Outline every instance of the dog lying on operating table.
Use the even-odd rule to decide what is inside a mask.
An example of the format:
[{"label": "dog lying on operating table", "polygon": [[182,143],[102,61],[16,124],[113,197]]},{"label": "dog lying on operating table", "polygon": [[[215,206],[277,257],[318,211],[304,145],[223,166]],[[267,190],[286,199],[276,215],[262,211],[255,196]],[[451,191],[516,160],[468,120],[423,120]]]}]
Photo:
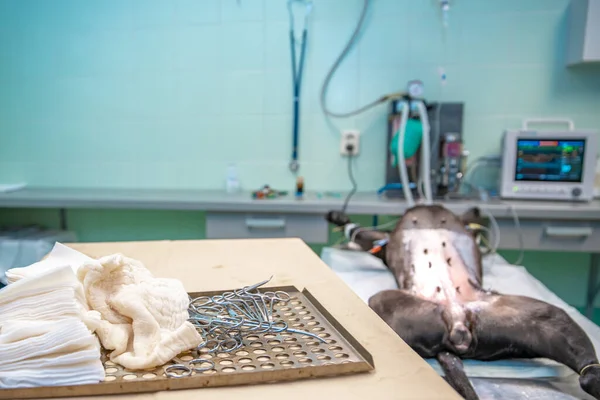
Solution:
[{"label": "dog lying on operating table", "polygon": [[469,400],[478,398],[463,369],[462,358],[486,361],[511,358],[548,358],[564,364],[579,374],[581,389],[600,400],[600,366],[593,346],[586,334],[562,309],[538,300],[522,296],[505,295],[482,288],[482,263],[480,250],[473,233],[464,226],[481,219],[478,209],[474,208],[459,217],[440,205],[418,205],[408,209],[391,232],[363,229],[351,223],[345,213],[329,212],[326,218],[329,222],[346,229],[346,234],[353,238],[352,242],[359,250],[370,251],[377,241],[388,239],[387,244],[376,254],[394,274],[399,289],[379,292],[369,299],[369,306],[414,350],[424,358],[437,358],[448,382],[460,395]]}]

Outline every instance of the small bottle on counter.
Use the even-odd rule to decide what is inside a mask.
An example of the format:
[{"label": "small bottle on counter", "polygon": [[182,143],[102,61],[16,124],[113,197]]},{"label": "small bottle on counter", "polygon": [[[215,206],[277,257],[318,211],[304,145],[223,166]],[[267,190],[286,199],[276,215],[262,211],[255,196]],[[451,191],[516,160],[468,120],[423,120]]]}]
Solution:
[{"label": "small bottle on counter", "polygon": [[237,170],[236,165],[232,163],[228,167],[226,173],[226,193],[237,193],[240,189],[240,184]]},{"label": "small bottle on counter", "polygon": [[302,177],[298,177],[296,183],[296,191],[295,195],[297,199],[301,199],[303,197],[304,191],[304,180]]}]

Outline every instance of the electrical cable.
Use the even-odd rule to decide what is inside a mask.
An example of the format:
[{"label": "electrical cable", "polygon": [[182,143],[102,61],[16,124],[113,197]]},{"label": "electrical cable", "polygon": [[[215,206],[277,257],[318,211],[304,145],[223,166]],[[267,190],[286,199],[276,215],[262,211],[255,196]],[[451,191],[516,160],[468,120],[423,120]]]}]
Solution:
[{"label": "electrical cable", "polygon": [[327,116],[338,118],[344,118],[356,115],[366,111],[378,105],[393,99],[401,98],[404,94],[403,92],[392,93],[383,96],[353,111],[344,113],[338,113],[330,111],[327,106],[326,97],[327,92],[331,79],[350,50],[355,43],[362,29],[369,5],[369,0],[364,0],[363,7],[356,26],[348,42],[327,73],[321,88],[320,95],[320,104],[323,111]]},{"label": "electrical cable", "polygon": [[524,238],[523,233],[518,215],[514,206],[510,205],[510,209],[512,214],[516,230],[517,228],[520,251],[519,255],[517,259],[513,265],[520,265],[523,261],[525,253]]},{"label": "electrical cable", "polygon": [[[486,215],[490,221],[492,228],[490,229],[484,226],[477,224],[470,224],[470,226],[484,231],[488,233],[488,235],[492,234],[494,238],[493,244],[490,248],[491,253],[496,253],[500,245],[500,229],[496,219],[489,211],[482,207],[480,207],[481,209]],[[523,232],[518,215],[514,206],[510,204],[509,209],[512,215],[517,232],[519,245],[519,255],[516,261],[510,264],[513,265],[520,265],[523,261],[525,253],[524,238]]]},{"label": "electrical cable", "polygon": [[494,237],[493,248],[493,252],[496,253],[500,245],[500,229],[498,223],[496,219],[492,214],[491,212],[482,208],[482,209],[489,219],[492,227],[493,237]]},{"label": "electrical cable", "polygon": [[[352,166],[353,155],[349,155],[348,158],[348,176],[352,184],[352,188],[351,190],[346,197],[342,208],[342,213],[344,213],[345,215],[350,200],[357,190],[357,183],[354,176]],[[350,150],[350,154],[352,152],[351,148]]]},{"label": "electrical cable", "polygon": [[482,156],[472,161],[465,169],[463,176],[463,182],[466,182],[468,185],[473,186],[468,180],[469,175],[480,166],[484,164],[497,162],[501,162],[501,156]]},{"label": "electrical cable", "polygon": [[345,239],[346,239],[345,235],[341,235],[339,239],[332,245],[332,247],[336,247],[340,245],[341,245],[344,240]]}]

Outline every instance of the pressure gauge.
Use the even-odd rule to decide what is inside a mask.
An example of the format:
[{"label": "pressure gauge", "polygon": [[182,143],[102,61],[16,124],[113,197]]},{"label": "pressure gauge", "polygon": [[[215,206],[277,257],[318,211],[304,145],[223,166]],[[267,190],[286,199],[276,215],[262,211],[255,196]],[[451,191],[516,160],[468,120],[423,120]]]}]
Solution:
[{"label": "pressure gauge", "polygon": [[423,82],[418,80],[413,80],[408,83],[408,91],[411,97],[416,98],[421,98],[423,94],[424,91]]}]

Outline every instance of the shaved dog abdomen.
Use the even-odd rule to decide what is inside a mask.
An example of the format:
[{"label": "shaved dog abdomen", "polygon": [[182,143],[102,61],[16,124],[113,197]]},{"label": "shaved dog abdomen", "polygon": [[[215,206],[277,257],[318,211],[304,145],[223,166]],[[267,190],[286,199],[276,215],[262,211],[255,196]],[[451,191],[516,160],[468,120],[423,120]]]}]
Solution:
[{"label": "shaved dog abdomen", "polygon": [[442,311],[442,318],[447,330],[447,340],[453,351],[462,354],[469,350],[473,341],[470,320],[470,312],[465,304],[480,300],[484,294],[477,285],[481,280],[481,269],[479,255],[472,237],[465,229],[462,222],[453,214],[442,208],[416,207],[404,215],[392,237],[387,253],[394,272],[402,279],[403,289],[419,298],[439,305]]}]

